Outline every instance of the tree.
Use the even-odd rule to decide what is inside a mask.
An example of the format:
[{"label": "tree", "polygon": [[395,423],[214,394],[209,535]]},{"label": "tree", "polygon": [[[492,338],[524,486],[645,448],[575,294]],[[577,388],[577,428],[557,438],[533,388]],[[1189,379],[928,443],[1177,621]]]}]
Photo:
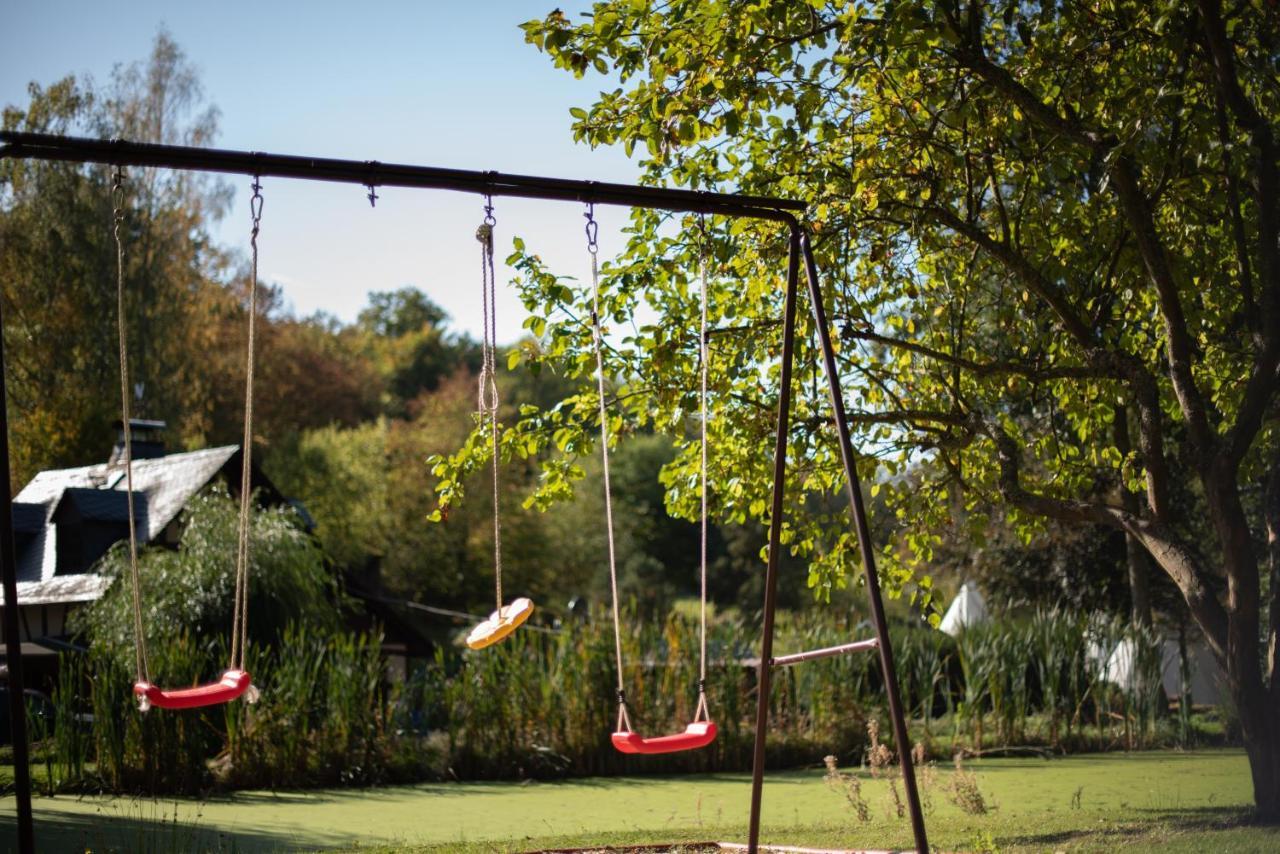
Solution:
[{"label": "tree", "polygon": [[[675,456],[669,437],[642,434],[630,437],[611,456],[611,482],[615,547],[620,599],[633,601],[644,616],[661,618],[677,597],[697,597],[699,592],[699,535],[697,525],[670,515],[664,505],[666,493],[659,479],[660,472]],[[604,489],[600,459],[583,460],[584,476],[571,501],[554,507],[546,514],[547,538],[559,551],[558,590],[566,596],[589,595],[597,602],[607,602],[610,594]],[[717,529],[709,529],[709,564],[722,559],[724,551]]]},{"label": "tree", "polygon": [[464,366],[474,371],[479,367],[478,349],[469,338],[449,333],[446,326],[447,314],[418,288],[406,287],[390,292],[374,292],[369,295],[370,305],[359,313],[353,332],[362,338],[365,352],[383,379],[386,390],[385,410],[396,417],[405,415],[412,401],[425,392],[434,391],[442,381]]},{"label": "tree", "polygon": [[[15,478],[18,483],[42,468],[101,460],[110,446],[110,422],[120,416],[115,314],[116,251],[112,231],[112,174],[107,167],[5,159],[0,166],[0,297],[3,301]],[[224,212],[229,196],[225,185],[207,178],[139,168],[126,173],[123,193],[126,309],[135,386],[143,392],[135,415],[167,419],[188,443],[200,443],[209,382],[202,355],[218,348],[210,318],[222,304],[227,257],[210,243],[206,227]],[[206,145],[216,132],[216,110],[204,107],[198,79],[173,41],[162,30],[147,61],[118,68],[105,90],[71,76],[46,88],[32,83],[27,108],[5,107],[4,129],[127,137],[148,141]]]},{"label": "tree", "polygon": [[[224,488],[216,487],[196,497],[185,512],[182,540],[176,550],[161,546],[141,548],[138,559],[144,624],[149,646],[163,645],[184,632],[191,632],[213,661],[227,653],[235,580],[239,510]],[[251,560],[249,572],[249,606],[251,638],[260,643],[275,643],[289,622],[303,622],[322,631],[336,631],[342,624],[334,582],[326,570],[323,554],[290,507],[254,510],[251,517]],[[102,559],[98,569],[113,580],[104,597],[77,614],[73,627],[88,634],[93,646],[131,669],[133,658],[133,610],[127,541],[115,545]]]},{"label": "tree", "polygon": [[[946,525],[959,525],[978,543],[990,513],[1002,513],[1029,538],[1049,520],[1121,531],[1172,579],[1227,673],[1249,755],[1258,814],[1280,822],[1280,376],[1280,178],[1276,58],[1280,11],[1260,0],[1223,7],[1220,1],[1076,4],[1005,2],[761,3],[721,0],[644,4],[607,0],[573,23],[558,11],[524,25],[528,40],[578,77],[597,71],[618,80],[587,109],[574,109],[576,138],[641,152],[647,181],[695,187],[802,197],[840,335],[839,366],[865,457],[862,473],[903,521],[899,542],[884,547],[887,586],[927,593],[923,567]],[[712,221],[705,241],[696,221],[635,212],[626,253],[605,268],[603,285],[616,434],[650,424],[674,431],[687,417],[696,383],[696,301],[688,285],[701,254],[711,254],[716,513],[723,519],[764,518],[769,483],[765,454],[777,390],[780,236],[768,227]],[[811,563],[811,587],[844,580],[855,562],[845,514],[801,513],[807,497],[834,490],[841,476],[805,321],[801,323],[786,542]],[[518,250],[522,290],[543,346],[529,361],[554,364],[584,381],[590,371],[589,296]],[[570,456],[590,448],[595,398],[584,391],[507,427],[503,447],[516,456],[551,446]],[[671,479],[669,502],[691,508],[687,478]],[[542,482],[548,496],[564,493],[568,479],[552,468]],[[644,304],[662,314],[660,325],[635,321]],[[925,480],[900,477],[927,460]],[[456,472],[445,468],[446,500]]]},{"label": "tree", "polygon": [[[300,431],[334,425],[351,427],[376,418],[382,408],[385,384],[350,329],[323,315],[299,319],[279,310],[278,289],[260,284],[256,359],[255,438],[269,448],[294,441]],[[223,309],[210,321],[219,332],[219,346],[209,351],[205,367],[210,387],[205,435],[214,443],[236,443],[241,442],[243,410],[248,296],[246,288],[227,288]]]},{"label": "tree", "polygon": [[[302,431],[296,440],[281,443],[268,455],[267,468],[280,487],[301,500],[316,523],[316,534],[328,558],[342,569],[358,573],[376,569],[376,576],[363,579],[365,587],[427,604],[482,610],[487,614],[493,603],[493,522],[489,471],[477,472],[470,483],[486,499],[455,509],[434,526],[426,519],[436,508],[432,493],[422,488],[431,456],[449,451],[463,441],[475,422],[476,377],[465,370],[445,379],[434,392],[421,394],[412,404],[413,419],[384,418],[350,427],[335,425]],[[520,507],[532,468],[521,460],[502,467],[499,498],[502,509],[504,573],[507,588],[540,599],[563,579],[561,561],[550,554],[541,517]]]}]

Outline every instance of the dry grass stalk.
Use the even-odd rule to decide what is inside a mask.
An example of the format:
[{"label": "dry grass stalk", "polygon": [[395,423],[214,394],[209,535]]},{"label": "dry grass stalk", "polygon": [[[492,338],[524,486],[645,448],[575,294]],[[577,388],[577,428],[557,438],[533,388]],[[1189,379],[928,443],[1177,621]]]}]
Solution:
[{"label": "dry grass stalk", "polygon": [[867,751],[867,763],[873,777],[877,779],[888,776],[894,773],[894,758],[891,750],[879,740],[879,722],[873,717],[867,722],[867,728],[869,739],[869,745]]},{"label": "dry grass stalk", "polygon": [[863,796],[861,790],[861,783],[856,775],[842,772],[838,769],[837,758],[833,755],[829,755],[823,758],[826,769],[824,777],[827,786],[833,790],[840,791],[845,797],[861,822],[867,822],[871,820],[870,806]]},{"label": "dry grass stalk", "polygon": [[989,808],[979,789],[976,775],[963,767],[962,753],[957,753],[954,760],[955,770],[950,781],[948,797],[950,801],[968,815],[982,815],[988,812]]}]

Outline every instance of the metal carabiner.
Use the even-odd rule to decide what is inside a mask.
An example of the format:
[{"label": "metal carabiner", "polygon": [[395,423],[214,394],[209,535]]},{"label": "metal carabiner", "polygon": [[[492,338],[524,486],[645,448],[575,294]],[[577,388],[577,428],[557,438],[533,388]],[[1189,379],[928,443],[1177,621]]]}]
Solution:
[{"label": "metal carabiner", "polygon": [[585,227],[585,231],[588,244],[588,250],[591,254],[595,254],[598,250],[598,224],[594,218],[594,202],[587,202],[587,211],[583,214],[587,221]]}]

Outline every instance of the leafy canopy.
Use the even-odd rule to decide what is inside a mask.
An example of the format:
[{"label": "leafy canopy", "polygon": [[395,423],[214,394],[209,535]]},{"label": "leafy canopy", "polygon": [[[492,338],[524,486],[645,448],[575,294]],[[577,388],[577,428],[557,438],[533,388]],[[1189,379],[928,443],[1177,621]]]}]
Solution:
[{"label": "leafy canopy", "polygon": [[[1140,528],[1147,549],[1178,565],[1184,591],[1203,581],[1214,555],[1192,555],[1178,538],[1190,523],[1172,512],[1170,466],[1192,465],[1218,435],[1242,482],[1259,478],[1277,445],[1274,405],[1274,281],[1259,281],[1259,205],[1248,192],[1253,152],[1248,124],[1222,105],[1207,33],[1234,43],[1238,86],[1263,117],[1280,114],[1270,43],[1276,14],[1249,3],[1222,21],[1178,3],[788,3],[678,0],[660,5],[611,0],[573,21],[558,11],[523,25],[527,40],[577,77],[599,74],[608,86],[591,106],[572,110],[574,137],[592,145],[619,144],[640,158],[647,182],[804,198],[832,317],[840,328],[838,358],[868,481],[899,519],[898,537],[883,548],[889,587],[928,595],[929,578],[914,576],[949,527],[980,544],[990,512],[1006,514],[1029,538],[1043,516]],[[636,210],[624,254],[605,266],[602,283],[613,434],[655,427],[681,437],[682,450],[666,469],[667,504],[688,518],[696,509],[696,413],[698,268],[705,257],[711,279],[712,503],[719,518],[738,521],[765,517],[777,382],[785,237],[761,223],[696,219]],[[590,385],[590,294],[517,241],[511,257],[536,341],[512,355],[534,371],[548,366],[582,382],[581,391],[548,408],[525,408],[503,433],[503,454],[514,458],[554,451],[531,505],[566,497],[597,427]],[[810,562],[809,584],[820,596],[845,583],[855,559],[845,511],[827,498],[840,484],[839,463],[807,317],[801,317],[784,543]],[[476,438],[436,466],[442,505],[457,500],[462,474],[484,463],[484,444]],[[1119,488],[1151,496],[1148,527],[1122,517],[1111,499]]]}]

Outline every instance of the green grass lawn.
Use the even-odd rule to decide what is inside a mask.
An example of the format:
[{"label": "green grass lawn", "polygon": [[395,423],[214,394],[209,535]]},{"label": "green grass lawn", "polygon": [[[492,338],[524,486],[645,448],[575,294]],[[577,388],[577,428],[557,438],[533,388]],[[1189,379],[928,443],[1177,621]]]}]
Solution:
[{"label": "green grass lawn", "polygon": [[[177,851],[190,850],[257,851],[341,848],[489,852],[583,845],[744,839],[750,779],[741,773],[678,777],[612,778],[543,783],[473,783],[296,792],[244,792],[200,802],[63,797],[36,799],[37,831],[40,851]],[[1244,821],[1251,794],[1247,762],[1239,750],[1092,755],[1057,759],[990,759],[970,763],[990,812],[968,816],[947,799],[950,769],[937,769],[927,791],[931,838],[938,850],[1077,851],[1136,850],[1242,852],[1280,850],[1280,830],[1250,826]],[[870,821],[860,822],[843,794],[825,785],[820,769],[770,774],[765,786],[764,835],[768,841],[814,846],[904,848],[912,845],[908,823],[895,817],[887,783],[866,779],[862,791],[870,806]],[[12,840],[14,800],[0,800],[0,846]]]}]

